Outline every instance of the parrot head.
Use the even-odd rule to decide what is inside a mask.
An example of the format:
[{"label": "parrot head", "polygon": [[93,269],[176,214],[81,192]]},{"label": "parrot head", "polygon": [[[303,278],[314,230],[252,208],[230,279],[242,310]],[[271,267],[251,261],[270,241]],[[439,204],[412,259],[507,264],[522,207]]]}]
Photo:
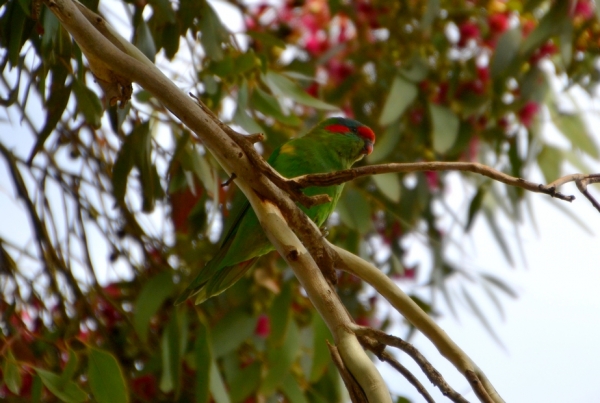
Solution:
[{"label": "parrot head", "polygon": [[368,155],[372,152],[375,141],[375,135],[372,129],[355,120],[338,117],[330,118],[322,122],[319,127],[332,134],[345,136],[349,140],[351,140],[360,145],[358,148],[352,147],[355,151],[357,153],[355,161],[360,159],[366,155]]}]

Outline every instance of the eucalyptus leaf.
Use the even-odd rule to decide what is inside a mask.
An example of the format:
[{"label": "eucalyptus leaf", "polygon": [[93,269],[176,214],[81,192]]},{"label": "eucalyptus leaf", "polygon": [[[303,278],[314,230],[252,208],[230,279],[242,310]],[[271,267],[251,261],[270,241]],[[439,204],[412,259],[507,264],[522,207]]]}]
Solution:
[{"label": "eucalyptus leaf", "polygon": [[337,110],[337,107],[324,102],[311,96],[302,88],[288,78],[283,75],[270,70],[266,74],[262,76],[262,79],[275,96],[287,97],[301,104],[323,110]]},{"label": "eucalyptus leaf", "polygon": [[107,352],[93,347],[88,347],[88,369],[87,373],[91,390],[96,401],[100,403],[125,403],[129,402],[129,397],[122,370],[118,362],[113,355]]},{"label": "eucalyptus leaf", "polygon": [[400,76],[396,76],[393,81],[385,103],[384,104],[379,121],[380,126],[385,126],[397,120],[414,101],[416,99],[418,91],[416,84],[408,81]]},{"label": "eucalyptus leaf", "polygon": [[449,150],[457,139],[460,124],[459,119],[451,110],[445,107],[431,103],[429,103],[429,110],[432,122],[432,130],[433,147],[435,151],[442,154]]},{"label": "eucalyptus leaf", "polygon": [[400,200],[401,192],[401,188],[400,179],[396,173],[389,173],[385,174],[373,175],[372,178],[378,190],[384,195],[391,201],[397,204]]}]

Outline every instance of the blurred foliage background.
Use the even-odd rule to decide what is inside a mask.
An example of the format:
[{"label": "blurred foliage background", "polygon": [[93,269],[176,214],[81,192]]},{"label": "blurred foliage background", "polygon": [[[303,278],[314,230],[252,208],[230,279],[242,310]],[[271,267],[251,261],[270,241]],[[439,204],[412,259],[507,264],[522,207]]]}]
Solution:
[{"label": "blurred foliage background", "polygon": [[[227,179],[211,156],[170,113],[141,88],[134,86],[133,101],[120,108],[104,99],[78,47],[47,8],[32,0],[0,0],[0,139],[2,203],[0,238],[0,397],[5,401],[78,401],[317,402],[340,401],[345,396],[323,340],[331,336],[291,274],[275,253],[265,256],[248,275],[227,292],[195,308],[191,303],[175,307],[171,302],[214,253],[236,189],[219,185]],[[372,127],[378,136],[375,150],[363,164],[424,161],[479,161],[521,178],[538,167],[549,182],[561,175],[566,165],[586,173],[585,157],[598,158],[598,150],[568,88],[593,93],[599,79],[600,26],[592,0],[469,1],[465,0],[209,2],[202,0],[86,1],[82,3],[103,15],[183,89],[196,95],[228,124],[247,133],[265,132],[268,139],[257,146],[264,155],[333,113],[354,118]],[[476,270],[448,256],[448,246],[460,244],[439,221],[446,216],[467,235],[475,218],[486,219],[509,265],[515,258],[497,218],[503,216],[518,224],[527,210],[526,194],[473,175],[460,176],[471,203],[455,212],[444,201],[449,192],[447,174],[430,172],[408,175],[388,174],[349,182],[329,225],[329,240],[370,260],[402,284],[428,313],[435,316],[438,295],[454,310],[469,310],[488,325],[470,290],[479,287],[498,305],[498,294],[516,295],[500,274]],[[376,294],[351,275],[341,274],[337,290],[357,323],[386,329],[391,323]],[[406,259],[408,238],[424,243],[431,256],[426,265]],[[560,132],[569,147],[561,147],[544,140],[549,123]],[[461,285],[460,295],[448,287],[450,280]]]}]

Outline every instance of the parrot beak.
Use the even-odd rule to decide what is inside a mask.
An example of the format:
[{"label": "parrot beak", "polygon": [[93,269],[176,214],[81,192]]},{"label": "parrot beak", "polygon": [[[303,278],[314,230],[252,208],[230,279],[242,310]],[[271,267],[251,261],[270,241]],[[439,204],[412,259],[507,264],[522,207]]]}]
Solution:
[{"label": "parrot beak", "polygon": [[369,141],[370,140],[365,140],[363,149],[361,153],[367,155],[371,154],[373,150],[373,142]]}]

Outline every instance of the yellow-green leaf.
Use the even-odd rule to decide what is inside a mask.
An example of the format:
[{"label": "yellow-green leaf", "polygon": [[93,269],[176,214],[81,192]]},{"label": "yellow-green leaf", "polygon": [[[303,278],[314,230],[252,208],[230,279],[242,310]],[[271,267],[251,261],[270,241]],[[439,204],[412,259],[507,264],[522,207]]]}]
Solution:
[{"label": "yellow-green leaf", "polygon": [[105,351],[91,347],[88,350],[88,377],[90,385],[95,401],[102,403],[128,403],[129,397],[122,370],[114,356]]}]

